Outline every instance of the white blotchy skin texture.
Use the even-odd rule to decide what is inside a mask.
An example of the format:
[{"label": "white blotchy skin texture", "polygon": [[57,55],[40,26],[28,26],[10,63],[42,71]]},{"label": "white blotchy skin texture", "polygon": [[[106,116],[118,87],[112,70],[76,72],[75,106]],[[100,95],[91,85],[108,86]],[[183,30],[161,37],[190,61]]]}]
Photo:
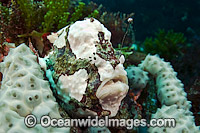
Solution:
[{"label": "white blotchy skin texture", "polygon": [[112,117],[116,115],[119,109],[120,103],[121,105],[121,100],[126,96],[128,89],[128,85],[124,84],[123,84],[119,81],[116,82],[112,80],[108,81],[100,90],[99,88],[96,95],[99,100],[100,100],[100,104],[101,104],[103,109],[108,110],[111,112],[110,118],[111,117]]},{"label": "white blotchy skin texture", "polygon": [[[95,48],[96,42],[100,41],[99,40],[98,37],[98,33],[103,31],[105,40],[109,40],[107,41],[110,42],[111,34],[98,20],[94,19],[94,20],[92,23],[90,19],[87,19],[83,21],[78,21],[72,25],[71,25],[69,29],[68,38],[70,45],[70,47],[77,58],[86,59],[92,60],[91,61],[91,63],[96,65],[95,66],[98,68],[98,72],[100,76],[100,80],[103,81],[107,79],[109,79],[113,77],[113,72],[114,70],[110,62],[103,59],[96,54],[96,46]],[[122,65],[124,62],[124,58],[123,55],[120,59]],[[122,73],[126,75],[126,72],[122,72]],[[124,68],[122,68],[122,71],[124,71]]]},{"label": "white blotchy skin texture", "polygon": [[84,69],[80,69],[80,70],[76,72],[72,75],[66,76],[68,75],[62,75],[59,77],[59,81],[61,85],[60,86],[61,91],[69,96],[71,96],[73,98],[78,99],[76,100],[81,101],[82,98],[85,93],[87,85],[87,81],[88,77],[87,71]]},{"label": "white blotchy skin texture", "polygon": [[[115,69],[113,69],[113,68],[109,61],[107,61],[99,57],[96,53],[96,49],[95,44],[99,41],[98,38],[98,33],[100,32],[104,32],[104,38],[110,42],[111,34],[99,21],[95,20],[91,23],[90,19],[87,19],[83,21],[79,21],[70,26],[69,31],[68,38],[70,45],[71,49],[78,59],[79,58],[83,59],[84,58],[92,60],[91,63],[96,65],[95,66],[97,67],[99,75],[100,75],[100,79],[102,82],[96,93],[97,98],[98,98],[103,109],[111,111],[111,117],[116,115],[118,111],[121,101],[126,95],[128,91],[126,72],[123,67],[122,62],[123,64],[124,60],[123,55],[120,59],[121,63],[117,65]],[[117,78],[117,81],[113,82],[112,79],[114,79]],[[93,60],[95,56],[96,60]]]},{"label": "white blotchy skin texture", "polygon": [[[36,58],[37,58],[25,44],[22,44],[16,48],[10,50],[9,54],[5,57],[4,62],[0,63],[0,70],[3,74],[3,78],[2,85],[0,91],[0,132],[20,132],[24,133],[29,132],[39,132],[37,131],[46,132],[63,132],[63,130],[69,131],[69,128],[62,129],[54,128],[42,128],[40,124],[40,118],[44,115],[48,115],[52,118],[61,118],[58,109],[58,105],[55,101],[55,99],[52,94],[51,90],[47,81],[43,80],[43,73],[41,70],[40,66],[37,62]],[[38,121],[37,122],[37,126],[33,128],[27,128],[24,124],[24,117],[28,115],[28,114],[32,114],[36,116]]]},{"label": "white blotchy skin texture", "polygon": [[92,53],[96,53],[96,46],[95,48],[96,41],[100,41],[98,39],[98,33],[100,32],[104,32],[105,39],[109,41],[110,41],[111,35],[111,34],[99,21],[95,20],[92,23],[90,19],[87,19],[83,21],[78,21],[72,25],[71,25],[69,29],[68,38],[70,45],[71,48],[73,52],[76,56],[78,58],[86,58],[88,59],[94,54]]},{"label": "white blotchy skin texture", "polygon": [[[73,53],[75,54],[78,59],[86,59],[90,60],[90,63],[95,65],[97,67],[99,75],[100,75],[100,79],[102,83],[98,89],[96,94],[99,99],[101,104],[104,110],[105,109],[111,111],[111,116],[115,116],[119,108],[120,103],[121,105],[121,100],[125,97],[128,91],[129,86],[128,88],[127,74],[123,67],[124,59],[125,61],[124,56],[120,56],[120,63],[116,66],[115,70],[112,66],[110,62],[103,59],[98,55],[96,53],[96,46],[95,46],[99,40],[98,35],[99,31],[104,33],[104,38],[110,42],[111,34],[104,26],[104,25],[99,22],[98,20],[94,19],[84,19],[86,20],[76,22],[69,27],[69,30],[67,38],[68,40]],[[65,46],[66,46],[66,42],[65,38],[66,34],[66,30],[64,30],[68,27],[65,27],[58,32],[60,35],[57,40],[55,40],[54,44],[57,48],[61,48]],[[112,81],[112,79],[118,79],[119,82],[113,82],[112,85],[107,86],[106,82]],[[76,94],[76,97],[71,94],[69,94],[78,100],[82,99],[82,93],[80,94]],[[81,92],[85,92],[85,87],[81,90],[74,86],[74,87],[73,91],[78,90]],[[56,34],[52,35],[51,34],[52,41],[52,43],[54,39],[56,35]],[[66,82],[66,84],[61,87],[66,88],[68,88],[69,87]],[[62,76],[61,78],[63,83],[67,81]],[[113,94],[109,94],[112,90]],[[66,90],[67,93],[70,90]],[[110,98],[107,97],[109,96]]]},{"label": "white blotchy skin texture", "polygon": [[50,42],[50,43],[54,43],[58,38],[58,34],[59,36],[58,32],[56,33],[51,33],[51,35],[48,35],[47,38]]},{"label": "white blotchy skin texture", "polygon": [[68,29],[68,26],[65,27],[61,29],[56,33],[51,33],[51,35],[47,36],[47,40],[48,38],[50,42],[55,44],[52,44],[58,48],[61,48],[65,46],[66,46],[66,41],[65,37],[66,35],[66,31],[65,31],[67,27]]},{"label": "white blotchy skin texture", "polygon": [[[118,64],[115,69],[116,70],[111,70],[111,74],[109,74],[109,76],[112,75],[112,77],[106,78],[103,81],[97,90],[96,95],[99,100],[100,100],[100,104],[101,104],[103,109],[108,110],[111,112],[111,117],[116,115],[119,109],[120,103],[121,105],[121,100],[125,97],[128,91],[129,87],[128,88],[128,83],[126,75],[126,71],[123,69],[123,65],[122,64]],[[105,73],[106,75],[106,72]]]}]

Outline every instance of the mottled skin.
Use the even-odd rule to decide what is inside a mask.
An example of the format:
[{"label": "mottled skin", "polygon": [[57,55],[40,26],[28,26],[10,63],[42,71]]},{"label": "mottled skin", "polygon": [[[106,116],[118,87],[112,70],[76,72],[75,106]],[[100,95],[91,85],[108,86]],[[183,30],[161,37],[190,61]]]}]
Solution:
[{"label": "mottled skin", "polygon": [[[80,69],[84,69],[86,70],[88,74],[88,78],[86,92],[83,96],[83,97],[80,103],[75,99],[71,98],[71,100],[70,101],[66,103],[63,99],[64,97],[58,93],[57,89],[54,89],[53,91],[59,102],[63,108],[65,108],[68,113],[70,112],[66,106],[69,104],[73,104],[71,108],[75,109],[80,107],[84,109],[88,109],[93,111],[97,113],[100,116],[109,115],[110,113],[109,111],[105,110],[103,110],[96,95],[96,92],[101,83],[100,79],[100,75],[98,74],[98,70],[96,66],[95,65],[90,63],[90,60],[86,59],[77,59],[75,55],[72,51],[70,47],[69,43],[67,39],[67,34],[65,38],[66,40],[66,46],[60,49],[56,47],[54,47],[54,53],[50,56],[48,61],[47,62],[48,69],[49,69],[54,72],[53,77],[55,83],[55,85],[56,83],[58,88],[60,86],[57,84],[58,80],[61,75],[72,75],[77,71]],[[119,65],[119,57],[122,55],[118,52],[115,52],[110,43],[109,44],[107,40],[104,40],[104,34],[102,31],[100,34],[99,32],[99,37],[100,41],[96,43],[97,50],[97,54],[104,59],[108,61],[111,61],[114,68],[118,63]],[[68,34],[69,26],[66,30]],[[74,105],[75,108],[73,108]]]},{"label": "mottled skin", "polygon": [[[97,90],[101,83],[100,78],[97,67],[96,68],[95,64],[92,64],[90,59],[92,58],[92,57],[88,59],[77,59],[75,54],[71,51],[70,45],[67,38],[68,34],[69,26],[66,30],[67,35],[65,36],[66,44],[67,45],[62,48],[57,48],[56,46],[53,48],[54,52],[49,56],[49,60],[47,62],[47,68],[54,72],[53,75],[53,79],[56,85],[56,87],[52,88],[55,97],[56,97],[57,101],[60,105],[67,113],[71,118],[87,118],[87,116],[81,116],[77,115],[79,111],[80,108],[84,110],[88,109],[89,110],[96,112],[99,117],[102,117],[110,115],[110,111],[106,110],[103,110],[96,95]],[[77,71],[81,69],[85,69],[86,70],[88,74],[88,78],[87,83],[86,92],[83,96],[81,101],[79,103],[79,101],[75,99],[70,97],[69,101],[66,98],[59,90],[59,85],[58,80],[61,75],[72,75]],[[115,68],[120,62],[119,58],[120,58],[122,54],[118,51],[114,50],[111,43],[107,40],[105,40],[103,32],[99,32],[98,37],[99,40],[95,42],[95,46],[97,49],[96,53],[92,54],[96,54],[103,59],[110,62],[113,68]],[[132,101],[128,100],[131,98],[128,95],[122,102],[122,103],[117,114],[114,118],[120,119],[121,118],[127,119],[130,118],[138,118],[138,114],[140,110],[139,110],[137,105]],[[120,131],[125,130],[125,128],[116,128],[115,131]],[[129,101],[128,105],[127,101]],[[134,131],[135,129],[131,130]]]}]

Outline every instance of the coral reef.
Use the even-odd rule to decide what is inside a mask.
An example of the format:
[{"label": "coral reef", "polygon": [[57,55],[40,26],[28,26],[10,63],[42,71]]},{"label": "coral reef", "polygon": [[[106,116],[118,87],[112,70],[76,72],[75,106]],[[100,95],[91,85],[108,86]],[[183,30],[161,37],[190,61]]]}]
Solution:
[{"label": "coral reef", "polygon": [[0,104],[1,102],[0,113],[1,120],[0,127],[0,132],[12,132],[16,131],[22,132],[26,132],[30,130],[35,133],[38,130],[49,132],[54,132],[54,131],[58,132],[69,131],[67,128],[63,129],[55,128],[43,128],[38,122],[36,127],[31,129],[27,128],[24,124],[24,117],[29,114],[33,114],[39,118],[44,115],[48,115],[54,118],[61,118],[58,108],[58,104],[56,103],[51,91],[49,87],[48,81],[43,80],[43,73],[40,68],[40,66],[37,62],[37,58],[32,52],[25,44],[22,44],[18,47],[10,50],[9,54],[5,57],[4,62],[0,63],[0,69],[3,74],[2,84],[0,92]]},{"label": "coral reef", "polygon": [[[31,31],[22,35],[21,37],[28,37],[29,49],[24,43],[15,48],[10,48],[9,43],[2,43],[5,39],[9,42],[7,34],[2,34],[4,39],[2,39],[0,50],[1,50],[1,57],[0,70],[3,76],[0,92],[0,118],[3,120],[0,123],[0,132],[14,132],[17,130],[20,132],[39,132],[94,132],[98,131],[105,132],[137,132],[141,129],[137,127],[128,130],[127,127],[103,127],[105,128],[93,127],[42,128],[39,122],[39,120],[34,128],[28,128],[23,124],[25,115],[32,114],[39,118],[43,115],[48,115],[54,118],[67,118],[71,119],[76,118],[85,119],[89,116],[102,118],[106,117],[120,119],[137,119],[145,118],[148,122],[152,118],[175,118],[178,125],[174,128],[162,128],[154,127],[149,128],[148,132],[191,132],[199,132],[198,127],[195,126],[191,110],[191,103],[188,99],[181,82],[177,77],[177,74],[170,64],[157,56],[146,55],[135,51],[131,48],[127,47],[122,47],[123,42],[117,50],[113,48],[111,41],[111,32],[102,24],[94,18],[86,18],[81,21],[77,21],[89,12],[93,15],[98,15],[99,11],[91,7],[91,10],[86,10],[86,5],[81,2],[77,6],[77,1],[65,1],[66,7],[60,8],[60,14],[57,14],[58,19],[51,17],[43,21],[52,22],[48,23],[38,24],[46,30],[50,31],[61,28],[58,32],[40,33],[36,31]],[[56,11],[54,8],[60,5],[62,1],[53,1],[49,0],[42,4],[46,14],[55,15]],[[181,38],[184,43],[184,35],[170,31],[166,35],[169,40],[166,44],[171,41],[174,46],[179,43]],[[12,5],[8,1],[7,6],[15,6],[20,13],[25,12],[24,7],[20,5],[28,2],[20,3],[24,0],[21,0]],[[194,100],[192,97],[198,98],[199,93],[191,88],[188,91],[188,98]],[[26,14],[19,16],[29,27],[31,23],[25,19],[31,17]],[[199,106],[193,106],[194,116],[198,116],[199,110]],[[125,57],[130,61],[126,70],[124,69]],[[125,15],[115,14],[115,18],[130,17]],[[164,37],[166,33],[160,33],[161,41]],[[32,5],[36,1],[27,1]],[[124,31],[121,35],[124,36],[128,31]],[[178,38],[178,41],[171,36],[171,34]],[[123,22],[116,22],[115,26]],[[153,41],[160,43],[159,39]],[[196,84],[193,88],[200,87]],[[75,8],[70,6],[75,4]],[[4,15],[2,19],[6,19]],[[146,126],[143,130],[147,130]],[[67,23],[68,26],[64,27]]]}]

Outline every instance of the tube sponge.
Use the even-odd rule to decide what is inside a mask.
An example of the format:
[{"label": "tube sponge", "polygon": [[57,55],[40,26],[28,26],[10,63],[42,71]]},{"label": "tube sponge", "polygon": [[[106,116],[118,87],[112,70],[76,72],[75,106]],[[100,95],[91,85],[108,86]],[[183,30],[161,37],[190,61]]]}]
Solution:
[{"label": "tube sponge", "polygon": [[[0,70],[3,74],[3,78],[2,85],[0,91],[0,118],[1,120],[0,125],[0,129],[5,132],[11,132],[15,129],[20,129],[16,131],[28,132],[29,130],[37,132],[38,126],[42,129],[40,125],[37,125],[34,129],[25,128],[27,127],[24,124],[24,117],[29,114],[33,114],[39,119],[44,115],[48,115],[53,118],[61,118],[58,109],[58,105],[55,101],[55,99],[52,94],[51,90],[47,81],[43,80],[43,73],[40,66],[37,62],[37,58],[25,44],[22,44],[16,48],[10,50],[9,54],[5,57],[4,62],[0,63]],[[62,129],[56,129],[46,128],[48,129],[43,128],[44,131],[48,132],[54,130],[59,132]],[[38,119],[38,124],[40,123]]]},{"label": "tube sponge", "polygon": [[176,120],[175,127],[152,127],[147,130],[151,133],[160,133],[164,132],[169,133],[199,133],[198,127],[195,126],[194,121],[194,117],[190,115],[185,115],[186,111],[183,109],[178,109],[177,105],[165,106],[164,104],[161,109],[158,109],[156,113],[152,115],[152,118],[158,119],[159,118],[174,118]]},{"label": "tube sponge", "polygon": [[186,94],[184,91],[183,85],[179,79],[176,78],[177,74],[173,69],[170,63],[166,62],[162,59],[155,55],[154,56],[148,55],[143,62],[139,65],[143,70],[147,71],[151,74],[156,78],[157,94],[158,98],[162,105],[161,109],[157,109],[157,110],[156,114],[153,114],[152,117],[157,119],[160,118],[175,118],[176,122],[176,127],[172,128],[167,128],[163,127],[161,128],[157,127],[153,128],[153,127],[149,128],[149,132],[153,133],[158,132],[164,132],[168,133],[175,132],[179,133],[186,132],[192,132],[196,133],[199,132],[198,127],[196,127],[194,123],[194,119],[191,112],[190,111],[191,105],[191,101],[187,101]]},{"label": "tube sponge", "polygon": [[144,71],[139,67],[129,66],[126,70],[129,81],[129,84],[130,88],[134,89],[135,90],[140,90],[146,87],[147,84],[149,79],[148,74],[148,72]]},{"label": "tube sponge", "polygon": [[171,63],[166,62],[162,59],[160,58],[156,55],[154,56],[148,55],[145,59],[139,66],[143,69],[147,71],[156,77],[157,94],[158,98],[162,105],[166,105],[169,106],[175,104],[178,106],[176,107],[187,110],[189,114],[189,110],[191,107],[191,102],[189,101],[187,101],[186,94],[184,91],[183,85],[179,79],[177,79],[177,73],[175,72],[170,64]]}]

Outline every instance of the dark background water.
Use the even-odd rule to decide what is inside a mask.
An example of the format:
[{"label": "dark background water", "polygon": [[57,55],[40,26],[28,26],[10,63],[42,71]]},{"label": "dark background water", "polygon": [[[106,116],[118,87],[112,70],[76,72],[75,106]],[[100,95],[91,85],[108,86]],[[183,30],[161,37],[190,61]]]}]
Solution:
[{"label": "dark background water", "polygon": [[[191,35],[200,33],[200,1],[198,0],[123,0],[125,1],[119,0],[91,0],[94,2],[98,4],[102,4],[108,11],[115,12],[130,13],[134,12],[135,14],[134,19],[135,17],[135,23],[134,28],[135,26],[135,32],[136,40],[144,40],[146,37],[151,36],[160,28],[165,29],[167,30],[172,29],[177,32],[181,32],[190,37]],[[85,2],[86,2],[90,0],[85,0]]]}]

